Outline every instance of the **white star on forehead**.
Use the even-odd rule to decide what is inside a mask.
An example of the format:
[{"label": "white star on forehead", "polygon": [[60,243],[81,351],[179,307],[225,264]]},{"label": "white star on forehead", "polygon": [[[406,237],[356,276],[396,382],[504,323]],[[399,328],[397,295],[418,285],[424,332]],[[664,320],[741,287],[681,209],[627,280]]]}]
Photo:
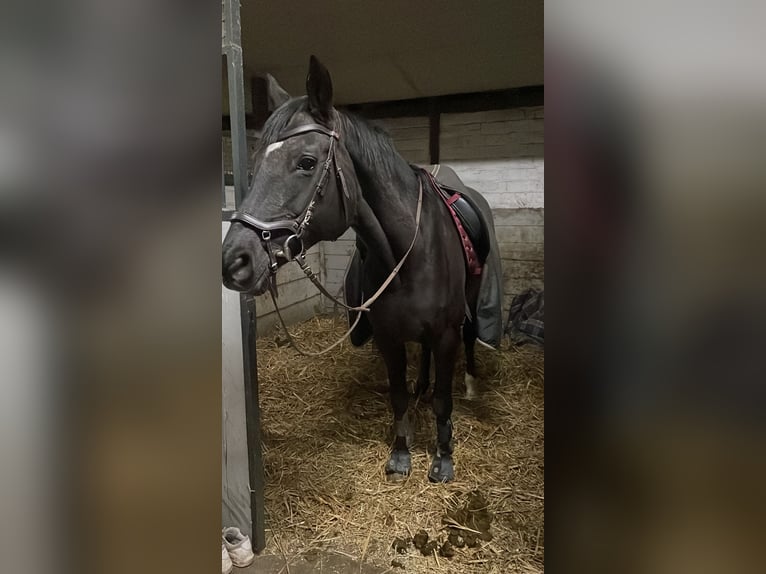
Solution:
[{"label": "white star on forehead", "polygon": [[267,156],[272,152],[281,147],[284,143],[283,141],[279,141],[271,144],[267,146],[265,154],[265,156]]}]

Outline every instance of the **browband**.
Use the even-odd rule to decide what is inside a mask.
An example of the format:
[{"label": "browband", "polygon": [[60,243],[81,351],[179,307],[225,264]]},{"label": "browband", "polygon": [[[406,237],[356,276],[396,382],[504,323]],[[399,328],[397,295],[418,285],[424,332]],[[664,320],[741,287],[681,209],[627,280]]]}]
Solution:
[{"label": "browband", "polygon": [[282,133],[277,141],[282,141],[301,134],[312,132],[317,132],[332,138],[339,140],[339,134],[336,132],[320,124],[311,123],[302,125],[288,131]]}]

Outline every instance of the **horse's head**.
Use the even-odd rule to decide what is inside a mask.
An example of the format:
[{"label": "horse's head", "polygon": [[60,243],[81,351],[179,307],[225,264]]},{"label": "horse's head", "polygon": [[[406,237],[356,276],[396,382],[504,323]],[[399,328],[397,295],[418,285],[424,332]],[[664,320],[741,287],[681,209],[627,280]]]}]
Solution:
[{"label": "horse's head", "polygon": [[254,174],[251,189],[234,215],[222,248],[222,269],[224,285],[234,290],[261,295],[268,288],[270,277],[282,265],[320,241],[337,239],[355,221],[359,186],[351,159],[344,145],[337,113],[333,107],[331,78],[326,68],[312,55],[307,80],[307,96],[293,99],[269,76],[269,101],[276,109],[264,126],[262,138],[255,156]]}]

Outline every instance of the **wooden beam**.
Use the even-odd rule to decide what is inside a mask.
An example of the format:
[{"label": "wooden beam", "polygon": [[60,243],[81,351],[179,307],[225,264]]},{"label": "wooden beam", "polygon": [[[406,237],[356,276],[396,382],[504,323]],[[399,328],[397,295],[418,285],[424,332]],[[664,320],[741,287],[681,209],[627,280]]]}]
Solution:
[{"label": "wooden beam", "polygon": [[440,151],[439,147],[440,137],[440,121],[441,115],[436,107],[435,103],[432,103],[432,108],[429,115],[429,155],[431,164],[438,164]]},{"label": "wooden beam", "polygon": [[[505,90],[448,95],[429,98],[351,104],[338,107],[367,118],[383,118],[429,116],[433,113],[464,113],[521,107],[538,106],[544,105],[544,86],[530,86]],[[257,114],[246,114],[246,123],[248,128],[256,126],[258,122]],[[223,131],[230,130],[230,120],[228,116],[222,116]]]},{"label": "wooden beam", "polygon": [[368,118],[383,118],[425,116],[430,116],[433,110],[441,114],[448,113],[461,113],[544,105],[544,86],[540,85],[503,90],[450,95],[402,100],[353,104],[338,107]]}]

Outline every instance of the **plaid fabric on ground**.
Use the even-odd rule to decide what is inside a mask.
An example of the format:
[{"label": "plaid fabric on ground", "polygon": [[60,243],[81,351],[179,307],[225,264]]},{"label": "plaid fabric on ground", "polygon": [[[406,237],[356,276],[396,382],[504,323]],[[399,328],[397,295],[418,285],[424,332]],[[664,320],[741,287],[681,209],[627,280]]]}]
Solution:
[{"label": "plaid fabric on ground", "polygon": [[544,292],[533,289],[528,289],[514,297],[511,306],[505,332],[517,344],[532,342],[544,345]]}]

